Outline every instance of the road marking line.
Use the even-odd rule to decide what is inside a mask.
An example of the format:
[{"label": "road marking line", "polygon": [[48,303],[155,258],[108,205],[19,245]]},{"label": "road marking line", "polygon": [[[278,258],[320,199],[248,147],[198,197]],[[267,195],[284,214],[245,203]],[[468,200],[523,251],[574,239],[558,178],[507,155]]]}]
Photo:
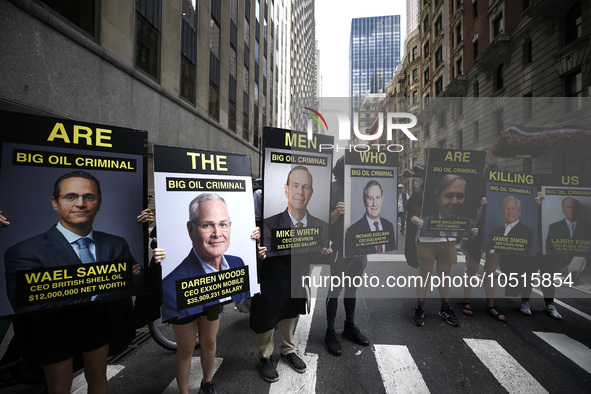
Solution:
[{"label": "road marking line", "polygon": [[[306,364],[306,372],[300,374],[293,370],[287,362],[280,360],[277,365],[277,371],[280,377],[280,380],[271,384],[269,390],[269,394],[297,393],[307,393],[311,394],[315,393],[318,355],[305,352],[312,322],[316,301],[316,297],[311,298],[310,313],[304,315],[300,315],[297,324],[294,335],[294,339],[296,350],[300,352],[300,356]],[[310,276],[319,275],[323,266],[313,266]]]},{"label": "road marking line", "polygon": [[[203,377],[203,374],[200,361],[200,357],[192,357],[191,362],[191,369],[189,381],[189,392],[198,392],[200,388],[201,381]],[[164,391],[163,394],[171,394],[179,392],[177,384],[174,378],[169,385]],[[215,358],[213,372],[214,376],[223,361],[223,358]],[[214,380],[215,383],[215,377]]]},{"label": "road marking line", "polygon": [[[557,299],[554,299],[554,303],[559,305],[573,312],[590,321],[591,321],[591,315],[585,313],[561,301]],[[540,295],[544,295],[543,294],[540,290],[533,288],[535,289],[531,289],[536,293]]]},{"label": "road marking line", "polygon": [[587,372],[591,374],[591,349],[587,347],[583,344],[561,333],[539,332],[533,332],[539,337],[582,368]]},{"label": "road marking line", "polygon": [[464,340],[476,355],[505,389],[510,393],[547,393],[547,391],[497,342],[493,340],[488,340],[464,338]]},{"label": "road marking line", "polygon": [[411,354],[406,346],[398,345],[374,345],[375,356],[385,389],[385,393],[429,393],[429,390]]},{"label": "road marking line", "polygon": [[[84,373],[81,373],[73,380],[70,394],[85,394],[88,390],[88,386],[85,378]],[[123,365],[107,365],[107,380],[109,380],[116,375],[125,368]]]}]

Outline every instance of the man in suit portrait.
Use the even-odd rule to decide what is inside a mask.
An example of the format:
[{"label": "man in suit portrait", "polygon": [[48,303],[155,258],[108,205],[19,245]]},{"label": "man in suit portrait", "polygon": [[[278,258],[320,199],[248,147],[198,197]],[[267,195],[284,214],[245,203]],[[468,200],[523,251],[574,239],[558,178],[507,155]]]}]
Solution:
[{"label": "man in suit portrait", "polygon": [[[507,237],[524,240],[522,239],[528,240],[525,242],[519,242],[518,245],[523,245],[524,249],[520,254],[529,255],[533,245],[534,235],[533,231],[522,223],[519,219],[521,214],[521,205],[520,200],[513,196],[507,196],[503,202],[504,215],[506,222],[503,226],[496,229],[491,233],[487,249],[491,253],[495,253],[495,240],[498,237]],[[507,253],[515,253],[515,251],[510,250],[506,250]],[[502,253],[505,250],[498,250]]]},{"label": "man in suit portrait", "polygon": [[428,216],[422,219],[427,225],[421,229],[421,237],[455,237],[462,236],[456,231],[432,231],[428,230],[430,220],[434,219],[457,220],[467,221],[468,225],[466,230],[471,238],[472,234],[472,229],[476,228],[476,220],[462,216],[461,215],[466,196],[466,183],[465,179],[458,175],[452,174],[448,174],[441,178],[435,190],[436,201],[439,211],[437,216]]},{"label": "man in suit portrait", "polygon": [[75,308],[57,310],[14,319],[15,332],[17,337],[35,344],[32,355],[44,368],[50,392],[56,392],[71,387],[73,360],[75,355],[82,353],[85,367],[85,374],[90,392],[107,392],[106,364],[111,334],[111,315],[108,303],[89,303],[91,297],[54,301],[39,305],[23,306],[17,301],[16,276],[19,271],[83,264],[96,262],[125,261],[132,264],[134,273],[139,273],[141,268],[133,259],[127,242],[121,237],[93,230],[93,222],[101,207],[101,189],[99,180],[86,171],[78,170],[63,175],[55,182],[51,202],[58,215],[58,223],[45,232],[17,244],[7,249],[5,255],[7,294],[15,312],[26,312],[77,304]]},{"label": "man in suit portrait", "polygon": [[[395,235],[393,223],[380,216],[383,203],[383,190],[379,182],[375,180],[370,180],[363,189],[363,201],[365,208],[365,213],[361,218],[347,229],[345,237],[345,257],[352,257],[358,255],[365,255],[377,253],[381,253],[395,249]],[[370,233],[375,231],[383,231],[389,233],[389,238],[379,245],[355,246],[360,243],[356,240],[356,235]]]},{"label": "man in suit portrait", "polygon": [[[546,250],[548,254],[560,254],[566,252],[555,246],[556,240],[564,239],[583,240],[591,240],[591,224],[580,218],[580,203],[577,199],[570,197],[565,197],[562,202],[562,211],[564,215],[564,219],[550,224],[546,240]],[[588,253],[582,253],[581,256],[586,256]]]},{"label": "man in suit portrait", "polygon": [[[197,314],[196,309],[200,309],[202,305],[177,311],[176,280],[186,279],[244,266],[244,261],[239,257],[224,254],[230,246],[231,222],[228,208],[224,199],[216,193],[202,193],[191,201],[189,205],[189,220],[187,224],[188,233],[192,243],[192,247],[187,256],[176,268],[163,279],[163,320],[169,320],[175,318],[179,319]],[[236,302],[246,297],[245,293],[231,298]]]},{"label": "man in suit portrait", "polygon": [[[288,174],[284,188],[284,192],[288,202],[288,206],[284,211],[270,217],[264,219],[264,245],[271,250],[273,250],[271,243],[273,231],[281,229],[287,229],[303,227],[310,228],[320,228],[321,238],[319,247],[325,247],[327,243],[328,224],[322,220],[313,216],[308,212],[307,207],[313,194],[313,179],[311,174],[305,166],[294,166]],[[290,252],[289,251],[281,251],[283,255]]]}]

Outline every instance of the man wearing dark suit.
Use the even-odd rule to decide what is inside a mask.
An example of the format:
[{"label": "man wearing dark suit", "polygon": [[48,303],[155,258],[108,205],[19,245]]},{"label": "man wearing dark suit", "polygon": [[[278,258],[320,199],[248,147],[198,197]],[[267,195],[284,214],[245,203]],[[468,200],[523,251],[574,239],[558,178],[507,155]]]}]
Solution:
[{"label": "man wearing dark suit", "polygon": [[[296,286],[299,276],[308,274],[310,261],[316,257],[318,251],[323,254],[328,253],[328,224],[310,214],[306,209],[313,193],[313,177],[305,166],[294,166],[288,174],[284,188],[284,193],[288,200],[288,205],[285,211],[264,219],[263,245],[273,252],[265,261],[259,261],[258,272],[261,293],[253,298],[250,310],[250,327],[256,333],[259,352],[259,371],[262,378],[268,382],[274,382],[280,379],[271,357],[274,350],[274,329],[278,324],[281,337],[280,357],[299,373],[304,373],[307,367],[305,363],[295,352],[294,331],[298,315],[307,313],[305,295],[293,297],[292,292],[301,291]],[[319,242],[313,247],[302,247],[297,249],[297,255],[289,248],[275,252],[276,246],[272,245],[272,234],[278,230],[300,228],[320,228],[320,234],[313,239]]]},{"label": "man wearing dark suit", "polygon": [[[93,221],[101,206],[101,195],[100,182],[88,172],[79,170],[62,175],[55,183],[51,202],[59,218],[58,224],[44,233],[22,242],[8,249],[5,254],[7,288],[10,300],[17,312],[21,310],[15,303],[15,278],[18,271],[29,269],[63,266],[100,261],[111,261],[124,260],[132,264],[134,273],[139,273],[140,266],[134,263],[126,241],[122,238],[92,230]],[[49,392],[69,392],[72,382],[73,356],[82,352],[89,392],[107,392],[106,369],[111,327],[111,317],[108,304],[89,303],[70,309],[41,313],[28,317],[15,319],[15,334],[22,339],[35,344],[33,357],[43,366],[47,380]],[[56,301],[38,308],[75,303],[64,301]]]},{"label": "man wearing dark suit", "polygon": [[[358,255],[365,255],[390,251],[395,249],[395,234],[392,222],[380,217],[381,210],[383,203],[383,190],[380,184],[375,180],[370,180],[363,189],[363,200],[365,208],[365,213],[362,218],[348,228],[345,237],[345,257],[352,257]],[[370,233],[376,231],[388,232],[389,236],[384,244],[364,246],[357,246],[356,235]]]},{"label": "man wearing dark suit", "polygon": [[[328,224],[322,220],[311,215],[307,210],[307,206],[313,194],[313,181],[312,176],[305,166],[296,166],[289,172],[284,189],[285,195],[288,200],[288,206],[284,211],[270,217],[264,219],[264,239],[263,244],[271,251],[275,250],[272,246],[272,236],[273,232],[281,229],[289,229],[302,227],[309,228],[320,228],[320,236],[314,238],[320,242],[312,248],[303,247],[298,249],[298,252],[308,252],[312,250],[319,250],[327,245],[328,241]],[[279,250],[279,255],[289,255],[291,252],[289,248],[284,250]]]},{"label": "man wearing dark suit", "polygon": [[[503,202],[504,214],[506,221],[505,225],[496,229],[491,233],[487,249],[491,253],[504,253],[516,254],[529,255],[533,245],[534,237],[533,231],[522,223],[519,219],[521,214],[521,204],[519,200],[513,196],[507,196]],[[517,252],[511,249],[507,250],[502,247],[498,248],[495,245],[495,237],[507,237],[521,239],[525,239],[527,242],[520,242],[515,245],[519,246],[523,245],[524,250]]]},{"label": "man wearing dark suit", "polygon": [[[565,217],[563,220],[550,224],[546,240],[546,254],[562,254],[568,252],[561,248],[557,250],[554,245],[555,241],[562,239],[585,240],[591,240],[591,224],[579,218],[580,209],[580,205],[579,201],[571,197],[566,197],[562,202],[562,211]],[[574,255],[586,256],[589,252],[583,252],[579,250],[577,253],[568,253]]]},{"label": "man wearing dark suit", "polygon": [[[162,320],[169,320],[175,318],[184,318],[201,312],[202,305],[197,306],[177,311],[176,298],[176,289],[175,284],[176,280],[198,277],[210,272],[205,271],[203,264],[207,264],[197,255],[194,249],[191,249],[186,258],[169,274],[162,280],[163,292],[163,297]],[[223,257],[228,265],[227,269],[239,268],[245,266],[244,262],[240,257],[224,254]],[[232,296],[232,301],[239,301],[247,297],[247,294],[243,293],[238,295]],[[214,304],[219,302],[215,300]]]}]

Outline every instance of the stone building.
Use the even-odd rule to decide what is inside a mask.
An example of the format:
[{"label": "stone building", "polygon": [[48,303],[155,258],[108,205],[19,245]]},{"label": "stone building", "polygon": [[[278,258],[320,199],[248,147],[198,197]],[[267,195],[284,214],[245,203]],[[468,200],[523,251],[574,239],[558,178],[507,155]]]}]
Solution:
[{"label": "stone building", "polygon": [[54,0],[0,0],[0,78],[0,109],[148,130],[149,143],[250,154],[253,176],[260,176],[260,139],[263,126],[292,127],[292,116],[301,109],[292,107],[291,96],[316,95],[314,55],[314,0],[189,0],[173,1],[151,0],[90,0],[82,2],[66,2]]}]

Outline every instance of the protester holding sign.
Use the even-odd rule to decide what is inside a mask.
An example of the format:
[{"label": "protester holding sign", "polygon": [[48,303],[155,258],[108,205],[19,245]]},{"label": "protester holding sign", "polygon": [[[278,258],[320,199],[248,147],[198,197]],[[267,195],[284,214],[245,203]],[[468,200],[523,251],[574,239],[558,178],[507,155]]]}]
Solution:
[{"label": "protester holding sign", "polygon": [[[422,278],[421,285],[417,287],[417,303],[412,321],[415,325],[422,326],[424,322],[424,305],[427,292],[428,279],[436,263],[437,272],[441,280],[438,288],[441,299],[439,316],[452,326],[459,326],[459,321],[450,305],[450,283],[443,278],[448,277],[452,266],[457,263],[456,242],[460,236],[475,237],[478,233],[475,220],[485,156],[484,152],[441,149],[430,149],[426,174],[425,190],[421,212],[413,214],[410,222],[419,229],[416,245],[419,274]],[[429,196],[435,196],[434,202]]]},{"label": "protester holding sign", "polygon": [[[346,207],[344,195],[345,160],[342,156],[336,163],[333,169],[333,173],[335,180],[332,185],[331,192],[331,223],[330,232],[332,244],[335,255],[330,265],[330,272],[332,277],[340,277],[344,275],[351,277],[361,276],[367,264],[367,258],[363,256],[357,256],[349,258],[344,258],[343,237],[344,215],[346,211]],[[342,285],[327,293],[326,306],[327,329],[324,340],[328,350],[333,356],[340,356],[342,352],[341,344],[336,335],[335,324],[339,296],[343,289]],[[346,321],[344,327],[343,336],[363,346],[367,346],[369,342],[366,336],[362,334],[355,324],[355,313],[357,289],[355,286],[347,286],[343,300]]]}]

